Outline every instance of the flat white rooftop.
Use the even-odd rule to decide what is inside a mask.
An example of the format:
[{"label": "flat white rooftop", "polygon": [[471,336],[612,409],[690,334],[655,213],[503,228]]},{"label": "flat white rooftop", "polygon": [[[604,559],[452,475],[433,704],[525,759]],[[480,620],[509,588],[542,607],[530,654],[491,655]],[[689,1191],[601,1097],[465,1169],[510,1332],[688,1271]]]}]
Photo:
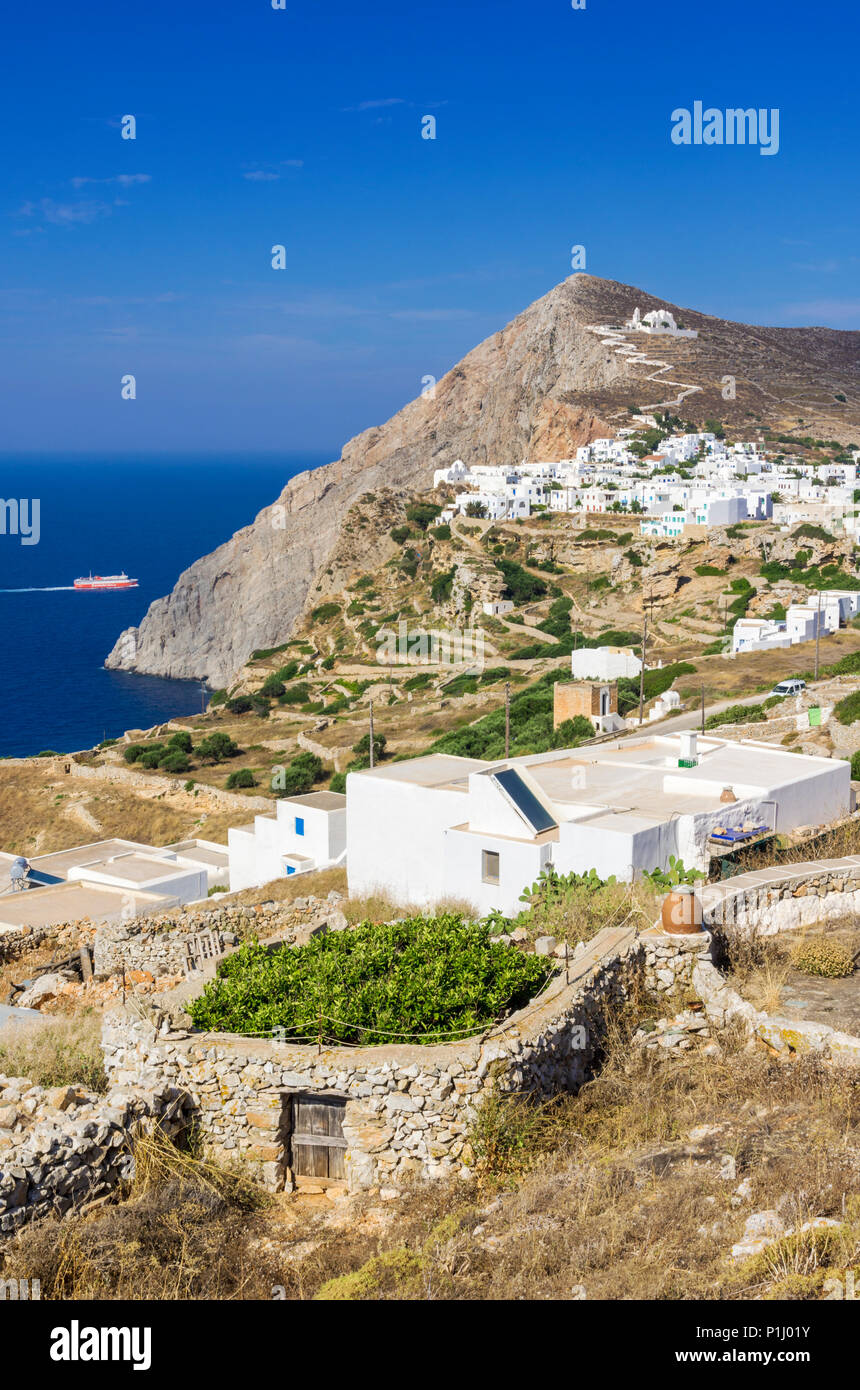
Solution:
[{"label": "flat white rooftop", "polygon": [[177,904],[175,900],[159,894],[89,883],[68,882],[9,894],[0,898],[0,932],[22,926],[36,927],[56,925],[86,918],[96,921],[118,918],[124,911],[137,914],[153,908],[161,910]]},{"label": "flat white rooftop", "polygon": [[308,793],[282,799],[286,803],[324,811],[346,810],[346,794],[335,793],[326,791]]},{"label": "flat white rooftop", "polygon": [[587,818],[592,825],[604,819],[608,828],[616,828],[621,815],[629,828],[659,824],[676,815],[706,813],[719,808],[723,787],[732,787],[738,800],[836,771],[838,764],[831,759],[801,755],[750,740],[739,742],[698,734],[695,767],[681,767],[682,736],[667,734],[624,739],[616,742],[524,756],[497,763],[438,754],[363,771],[357,775],[409,783],[427,789],[468,791],[468,775],[510,767],[527,771],[544,799],[552,804],[560,821]]}]

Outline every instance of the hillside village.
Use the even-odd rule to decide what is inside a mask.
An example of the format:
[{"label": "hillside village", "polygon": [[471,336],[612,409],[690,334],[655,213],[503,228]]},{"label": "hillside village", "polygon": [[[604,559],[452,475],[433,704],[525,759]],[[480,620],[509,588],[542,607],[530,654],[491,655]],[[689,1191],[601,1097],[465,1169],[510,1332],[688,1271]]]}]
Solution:
[{"label": "hillside village", "polygon": [[[95,749],[0,762],[0,1261],[10,1278],[28,1262],[59,1279],[40,1234],[59,1219],[69,1259],[90,1225],[136,1209],[132,1130],[179,1154],[194,1131],[196,1162],[240,1170],[265,1197],[250,1229],[268,1250],[264,1274],[296,1298],[306,1279],[317,1297],[410,1297],[430,1267],[453,1298],[472,1267],[485,1297],[538,1227],[521,1214],[540,1190],[540,1163],[564,1179],[606,1162],[627,1173],[661,1145],[660,1200],[679,1204],[679,1234],[703,1296],[728,1296],[755,1272],[772,1297],[788,1293],[777,1259],[799,1243],[813,1255],[794,1296],[815,1298],[834,1261],[853,1258],[858,1224],[835,1208],[823,1179],[799,1206],[781,1125],[754,1159],[762,1135],[741,1102],[776,1115],[790,1069],[797,1143],[825,1107],[831,1155],[840,1125],[858,1120],[838,1078],[860,1064],[860,1011],[854,1006],[855,916],[860,897],[860,587],[855,520],[857,448],[823,440],[737,439],[654,410],[577,448],[572,459],[504,465],[448,463],[425,492],[389,486],[359,495],[293,636],[255,653],[202,714],[107,739]],[[573,1280],[586,1296],[626,1296],[651,1261],[635,1255],[633,1204],[611,1278],[571,1239],[565,1197],[547,1208],[553,1251],[543,1293]],[[648,1131],[618,1087],[664,1097],[683,1058],[689,1090],[663,1128]],[[224,1205],[197,1233],[220,1244],[241,1200],[224,1176]],[[463,983],[457,1001],[436,994],[434,955]],[[603,1231],[613,1199],[599,1186],[586,1222]],[[354,538],[377,551],[375,568],[357,568]],[[363,971],[383,959],[386,994]],[[445,1219],[425,1190],[447,1192]],[[740,1162],[730,1132],[752,1147]],[[99,1285],[85,1260],[82,1288]],[[345,1231],[353,1254],[337,1262]]]}]

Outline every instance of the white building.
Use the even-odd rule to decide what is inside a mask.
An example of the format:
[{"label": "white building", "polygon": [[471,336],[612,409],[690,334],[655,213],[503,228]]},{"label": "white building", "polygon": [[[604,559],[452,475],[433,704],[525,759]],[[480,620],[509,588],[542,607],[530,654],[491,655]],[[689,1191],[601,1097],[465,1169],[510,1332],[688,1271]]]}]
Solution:
[{"label": "white building", "polygon": [[278,800],[274,812],[256,816],[252,825],[228,830],[229,870],[230,891],[260,886],[281,878],[342,863],[346,849],[346,796],[322,790]]},{"label": "white building", "polygon": [[[155,893],[183,904],[207,898],[209,887],[226,883],[227,847],[206,841],[194,840],[171,846],[159,847],[118,839],[111,839],[31,858],[26,879],[27,891],[31,893],[69,882],[104,886],[132,892]],[[12,890],[9,873],[14,856],[3,853],[0,857],[0,895]]]},{"label": "white building", "polygon": [[629,678],[638,677],[641,671],[641,661],[630,648],[604,646],[596,648],[585,648],[573,651],[571,655],[571,671],[574,679],[600,682],[614,681],[620,678]]},{"label": "white building", "polygon": [[679,329],[672,313],[668,309],[653,310],[641,315],[638,307],[634,309],[632,317],[625,324],[626,329],[652,334],[695,339],[698,335],[697,331],[688,329]]},{"label": "white building", "polygon": [[[716,827],[737,827],[750,822],[778,830],[830,822],[850,812],[850,765],[845,761],[804,756],[747,740],[743,744],[689,733],[638,738],[492,763],[437,754],[347,775],[348,890],[355,896],[383,890],[398,902],[426,908],[448,897],[467,901],[482,914],[496,908],[509,916],[521,910],[520,895],[551,862],[560,873],[596,871],[628,882],[643,871],[667,867],[670,853],[680,857],[687,867],[706,867],[709,837]],[[735,800],[722,800],[730,787]]]}]

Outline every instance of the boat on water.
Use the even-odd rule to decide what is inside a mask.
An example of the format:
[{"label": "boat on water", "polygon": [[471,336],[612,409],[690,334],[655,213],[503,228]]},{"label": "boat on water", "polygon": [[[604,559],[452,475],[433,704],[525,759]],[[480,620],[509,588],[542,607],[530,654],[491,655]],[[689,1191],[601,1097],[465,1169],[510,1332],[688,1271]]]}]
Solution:
[{"label": "boat on water", "polygon": [[75,579],[73,586],[75,590],[111,590],[128,589],[138,587],[138,579],[130,578],[124,572],[117,575],[102,576],[90,574],[87,578],[82,577]]}]

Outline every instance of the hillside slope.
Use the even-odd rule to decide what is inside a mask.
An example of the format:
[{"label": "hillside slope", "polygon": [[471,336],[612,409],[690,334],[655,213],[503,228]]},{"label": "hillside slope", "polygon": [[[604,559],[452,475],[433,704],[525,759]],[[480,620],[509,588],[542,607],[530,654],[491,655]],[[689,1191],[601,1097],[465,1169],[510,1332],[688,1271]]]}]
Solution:
[{"label": "hillside slope", "polygon": [[[204,678],[217,687],[228,684],[254,649],[277,645],[290,635],[298,617],[326,591],[326,571],[339,544],[344,516],[361,495],[386,486],[406,494],[430,487],[433,471],[460,457],[470,463],[569,458],[580,444],[612,431],[631,406],[650,407],[683,398],[684,415],[699,423],[710,414],[737,425],[751,416],[784,429],[802,426],[845,441],[860,436],[860,334],[821,329],[751,328],[673,306],[635,288],[581,274],[570,277],[473,350],[437,384],[434,398],[418,397],[380,427],[363,432],[347,443],[339,460],[292,479],[275,503],[227,542],[183,572],[170,594],[152,604],[140,626],[123,631],[106,661],[108,667],[180,678]],[[637,304],[642,311],[663,305],[700,334],[699,340],[674,341],[635,335],[636,361],[592,330],[598,325],[622,324]],[[380,552],[378,533],[350,542],[356,569],[371,569]],[[723,401],[720,383],[726,373],[737,378],[737,400]]]}]

